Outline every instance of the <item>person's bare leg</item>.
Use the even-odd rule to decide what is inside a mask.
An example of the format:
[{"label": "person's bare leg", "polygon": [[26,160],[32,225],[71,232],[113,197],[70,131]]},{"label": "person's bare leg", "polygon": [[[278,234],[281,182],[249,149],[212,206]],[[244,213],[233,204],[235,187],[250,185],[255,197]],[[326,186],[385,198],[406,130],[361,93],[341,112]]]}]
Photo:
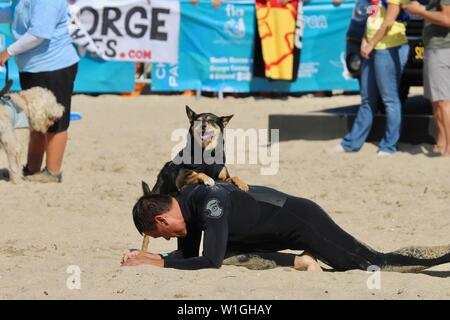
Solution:
[{"label": "person's bare leg", "polygon": [[61,172],[62,164],[64,156],[65,148],[67,143],[68,137],[67,130],[62,132],[54,133],[47,133],[47,140],[46,159],[46,163],[47,169],[50,173],[55,175]]},{"label": "person's bare leg", "polygon": [[440,107],[440,103],[441,102],[437,101],[432,103],[436,130],[436,144],[434,147],[432,151],[441,153],[445,152],[446,147],[447,143],[444,126],[443,127],[442,112],[442,108]]},{"label": "person's bare leg", "polygon": [[306,253],[305,253],[300,256],[296,256],[294,262],[294,267],[296,270],[303,271],[322,271],[322,269],[319,264],[315,258]]},{"label": "person's bare leg", "polygon": [[28,149],[27,162],[27,167],[30,173],[36,173],[40,171],[42,166],[43,159],[46,148],[46,137],[44,134],[34,131],[30,131],[30,137]]},{"label": "person's bare leg", "polygon": [[445,137],[446,144],[445,145],[441,152],[443,156],[450,156],[450,100],[444,100],[446,101],[441,101],[439,102],[439,106],[441,114],[441,125],[443,129],[443,134]]}]

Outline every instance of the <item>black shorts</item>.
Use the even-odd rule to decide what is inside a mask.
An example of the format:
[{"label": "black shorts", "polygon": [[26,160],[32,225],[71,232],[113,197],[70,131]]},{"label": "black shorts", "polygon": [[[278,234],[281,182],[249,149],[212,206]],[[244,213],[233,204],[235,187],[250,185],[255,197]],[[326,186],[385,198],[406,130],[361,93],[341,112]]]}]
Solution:
[{"label": "black shorts", "polygon": [[32,73],[28,72],[19,72],[20,80],[20,85],[23,90],[29,89],[36,86],[45,88],[51,91],[55,95],[57,102],[64,106],[65,110],[62,118],[49,128],[48,132],[56,133],[66,131],[68,128],[70,123],[71,101],[74,87],[74,83],[78,68],[78,64],[75,64],[69,67],[53,71],[47,72]]}]

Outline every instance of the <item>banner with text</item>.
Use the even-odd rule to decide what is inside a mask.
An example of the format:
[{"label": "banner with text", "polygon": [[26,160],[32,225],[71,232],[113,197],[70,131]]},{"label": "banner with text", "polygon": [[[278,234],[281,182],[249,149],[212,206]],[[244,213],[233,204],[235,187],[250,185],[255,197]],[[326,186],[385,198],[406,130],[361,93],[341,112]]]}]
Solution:
[{"label": "banner with text", "polygon": [[332,90],[359,90],[358,82],[350,77],[345,62],[345,33],[351,18],[353,4],[344,3],[338,7],[326,4],[314,5],[305,2],[303,13],[303,44],[297,80],[293,82],[268,80],[263,78],[254,77],[253,68],[255,41],[255,21],[256,17],[254,1],[225,1],[217,10],[207,1],[201,1],[195,6],[182,0],[181,5],[182,16],[180,30],[179,50],[182,54],[177,64],[165,63],[155,63],[152,72],[152,91],[175,91],[192,90],[234,92],[258,92],[262,91],[293,92]]},{"label": "banner with text", "polygon": [[180,22],[180,1],[150,0],[75,0],[70,7],[72,20],[69,27],[72,37],[82,53],[87,51],[95,54],[104,60],[178,63],[178,49]]}]

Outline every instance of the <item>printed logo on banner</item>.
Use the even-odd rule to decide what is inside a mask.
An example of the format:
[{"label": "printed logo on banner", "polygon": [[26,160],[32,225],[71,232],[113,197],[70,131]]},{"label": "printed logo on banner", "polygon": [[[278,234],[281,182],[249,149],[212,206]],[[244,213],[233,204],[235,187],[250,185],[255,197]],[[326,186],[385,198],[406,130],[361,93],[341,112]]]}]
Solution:
[{"label": "printed logo on banner", "polygon": [[179,1],[148,0],[116,0],[112,1],[84,0],[79,0],[72,3],[71,7],[71,20],[69,29],[75,43],[82,48],[81,53],[90,52],[106,60],[154,62],[178,63],[178,46],[180,15],[180,6]]},{"label": "printed logo on banner", "polygon": [[226,5],[226,14],[230,19],[225,23],[224,28],[224,33],[238,38],[245,38],[245,31],[244,15],[245,11],[241,8],[237,8],[231,4]]},{"label": "printed logo on banner", "polygon": [[327,29],[328,27],[328,23],[327,16],[323,15],[311,15],[309,16],[304,16],[303,23],[304,21],[305,28],[314,29]]},{"label": "printed logo on banner", "polygon": [[[352,14],[353,6],[336,8],[330,5],[304,6],[301,12],[297,11],[295,43],[296,47],[301,48],[301,41],[309,45],[303,47],[298,80],[291,83],[280,81],[268,81],[253,76],[253,65],[255,10],[255,1],[232,2],[226,2],[218,9],[213,8],[207,0],[193,7],[188,1],[181,4],[183,18],[181,22],[180,60],[178,64],[153,65],[152,74],[152,91],[171,91],[194,90],[233,92],[277,91],[282,92],[297,92],[334,89],[351,90],[358,90],[358,81],[354,79],[347,79],[342,53],[345,49],[345,33]],[[244,24],[244,29],[238,26],[241,16]],[[214,28],[211,28],[211,16],[214,16]],[[243,29],[245,36],[241,38],[237,37]]]},{"label": "printed logo on banner", "polygon": [[159,63],[154,66],[153,77],[157,80],[162,81],[166,81],[168,86],[173,89],[177,88],[179,86],[178,81],[179,74],[178,71],[179,67],[178,64],[169,64]]},{"label": "printed logo on banner", "polygon": [[340,57],[340,61],[330,60],[330,64],[340,69],[342,69],[342,75],[343,79],[348,80],[353,80],[353,78],[349,71],[347,67],[346,60],[346,54],[345,52],[341,52]]}]

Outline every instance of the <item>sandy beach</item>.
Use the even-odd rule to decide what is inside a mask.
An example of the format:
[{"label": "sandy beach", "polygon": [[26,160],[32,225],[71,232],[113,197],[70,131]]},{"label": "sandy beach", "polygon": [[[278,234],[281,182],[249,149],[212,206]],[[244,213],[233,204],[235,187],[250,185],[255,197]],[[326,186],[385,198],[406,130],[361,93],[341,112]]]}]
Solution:
[{"label": "sandy beach", "polygon": [[[189,126],[184,109],[187,103],[197,112],[211,112],[221,115],[235,114],[228,128],[267,129],[269,113],[293,114],[328,108],[358,104],[359,96],[336,96],[328,98],[303,97],[280,100],[247,98],[223,100],[180,96],[152,96],[129,97],[106,95],[96,97],[79,95],[73,98],[73,111],[81,113],[84,119],[71,123],[69,143],[64,164],[64,184],[46,185],[23,182],[15,185],[0,179],[0,299],[450,299],[450,264],[439,266],[417,274],[382,273],[380,289],[369,289],[366,284],[370,274],[364,271],[307,273],[288,268],[278,268],[262,271],[252,271],[241,267],[225,266],[218,270],[182,271],[145,266],[126,269],[120,266],[121,255],[128,249],[141,247],[141,237],[135,229],[131,215],[132,206],[141,193],[141,180],[153,185],[161,166],[170,159],[172,149],[177,143],[170,140],[172,131]],[[280,143],[280,168],[276,176],[262,176],[258,165],[229,165],[229,170],[251,184],[270,186],[291,194],[312,199],[321,205],[342,228],[377,250],[389,251],[412,245],[450,245],[450,158],[428,158],[421,150],[421,146],[402,144],[400,150],[394,157],[376,158],[376,145],[367,143],[359,154],[329,154],[325,150],[339,143],[337,139],[329,141],[307,141],[299,140]],[[69,266],[78,266],[81,271],[81,289],[68,290],[67,283]],[[176,248],[176,240],[151,240],[150,247],[152,252],[170,251]],[[4,153],[0,151],[0,169],[8,167]],[[20,130],[21,142],[26,145],[27,130]]]}]

